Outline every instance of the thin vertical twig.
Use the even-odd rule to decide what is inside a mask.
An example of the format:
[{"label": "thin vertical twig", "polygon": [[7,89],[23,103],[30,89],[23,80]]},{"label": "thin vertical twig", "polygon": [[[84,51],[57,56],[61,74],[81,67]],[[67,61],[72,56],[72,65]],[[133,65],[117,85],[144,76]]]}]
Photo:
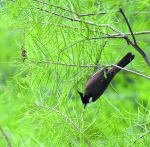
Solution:
[{"label": "thin vertical twig", "polygon": [[126,16],[121,8],[119,10],[123,16],[126,22],[131,34],[135,44],[137,44],[136,40],[131,27]]},{"label": "thin vertical twig", "polygon": [[150,67],[150,62],[147,56],[143,50],[139,47],[134,36],[133,32],[129,23],[126,16],[121,8],[119,10],[120,12],[123,16],[126,22],[132,36],[133,40],[132,42],[125,34],[124,39],[126,39],[126,41],[134,47],[142,56],[145,60],[149,67]]}]

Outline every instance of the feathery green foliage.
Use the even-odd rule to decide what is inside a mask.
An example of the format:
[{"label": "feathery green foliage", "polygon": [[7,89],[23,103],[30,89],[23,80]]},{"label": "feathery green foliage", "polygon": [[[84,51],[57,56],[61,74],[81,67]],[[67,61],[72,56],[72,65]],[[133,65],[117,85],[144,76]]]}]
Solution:
[{"label": "feathery green foliage", "polygon": [[[149,9],[149,1],[102,1],[96,1],[92,0],[84,1],[66,1],[58,0],[54,1],[44,0],[14,0],[12,1],[3,1],[1,4],[1,22],[0,26],[1,34],[1,52],[0,59],[1,69],[0,73],[1,77],[0,84],[0,109],[1,119],[0,123],[1,133],[1,141],[0,146],[38,146],[42,147],[53,146],[70,146],[74,147],[79,146],[83,147],[90,146],[96,147],[103,146],[149,146],[149,134],[150,130],[149,123],[149,106],[150,108],[149,99],[150,95],[149,88],[149,80],[131,73],[122,71],[118,73],[111,83],[117,92],[117,94],[110,86],[101,97],[94,103],[89,104],[85,110],[84,109],[77,90],[84,92],[85,85],[88,78],[98,70],[106,66],[117,63],[121,57],[128,52],[132,52],[136,56],[132,63],[125,67],[149,76],[149,68],[140,54],[122,38],[107,38],[107,34],[117,34],[105,25],[108,24],[124,33],[130,33],[126,23],[122,15],[117,11],[122,8],[127,17],[132,28],[133,32],[141,32],[150,30]],[[139,33],[139,35],[135,35],[137,41],[139,45],[149,57],[150,38],[148,34]],[[27,58],[23,61],[21,54],[23,49],[26,50]],[[101,13],[106,11],[106,15]],[[86,16],[80,15],[85,13]]]}]

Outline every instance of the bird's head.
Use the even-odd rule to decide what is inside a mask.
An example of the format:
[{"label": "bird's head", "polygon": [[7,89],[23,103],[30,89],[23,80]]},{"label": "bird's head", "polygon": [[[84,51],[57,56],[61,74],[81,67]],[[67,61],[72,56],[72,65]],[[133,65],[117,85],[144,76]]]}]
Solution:
[{"label": "bird's head", "polygon": [[81,98],[82,102],[84,106],[84,110],[86,106],[86,105],[91,102],[93,101],[93,97],[91,96],[92,95],[87,92],[85,92],[84,96],[83,93],[82,93],[78,91],[79,94]]}]

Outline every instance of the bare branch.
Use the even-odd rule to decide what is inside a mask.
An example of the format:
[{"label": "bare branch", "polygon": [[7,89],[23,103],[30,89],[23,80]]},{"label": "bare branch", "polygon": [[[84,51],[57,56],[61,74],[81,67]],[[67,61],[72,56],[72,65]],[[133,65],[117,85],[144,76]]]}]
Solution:
[{"label": "bare branch", "polygon": [[54,12],[51,12],[47,10],[37,7],[36,9],[49,13],[50,13],[57,16],[64,18],[69,20],[74,21],[74,19],[69,17],[60,15]]},{"label": "bare branch", "polygon": [[119,10],[123,16],[125,20],[130,31],[135,44],[137,44],[136,41],[136,40],[133,33],[132,29],[127,19],[127,18],[122,9],[119,9]]},{"label": "bare branch", "polygon": [[132,73],[147,79],[150,80],[150,77],[139,73],[125,68],[123,68],[119,66],[112,64],[112,66],[116,67],[122,70]]},{"label": "bare branch", "polygon": [[[72,18],[65,16],[63,16],[54,12],[51,12],[47,10],[45,10],[41,8],[36,8],[38,9],[45,12],[50,13],[59,17],[61,17],[65,19],[67,19],[71,21],[81,22],[86,23],[90,25],[102,27],[107,27],[114,31],[115,32],[127,41],[127,43],[132,45],[142,56],[150,68],[150,62],[147,56],[143,50],[138,46],[135,39],[131,28],[127,20],[126,21],[131,32],[132,37],[134,38],[134,42],[129,39],[126,34],[123,33],[117,29],[113,27],[109,24],[97,24],[93,22],[85,20],[78,19],[76,18]],[[104,37],[100,37],[103,38],[110,38],[113,36],[108,35],[110,36]],[[67,47],[68,48],[64,48],[60,51],[64,51],[62,50],[69,48]],[[122,15],[124,16],[124,12]],[[124,18],[126,19],[126,15]],[[79,43],[81,42],[80,40]],[[76,44],[75,42],[74,45]],[[121,11],[122,13],[122,10]]]},{"label": "bare branch", "polygon": [[[103,14],[107,14],[107,12],[96,12],[98,13],[93,13],[81,14],[77,14],[81,17],[90,16],[102,14],[103,16]],[[110,11],[109,13],[111,13]]]},{"label": "bare branch", "polygon": [[136,12],[132,13],[133,15],[140,14],[149,14],[150,12],[150,11],[145,11],[147,12]]},{"label": "bare branch", "polygon": [[70,45],[65,47],[60,50],[60,52],[63,52],[64,50],[69,48],[82,42],[86,40],[87,39],[82,39],[78,41],[77,41],[72,44],[70,44]]},{"label": "bare branch", "polygon": [[140,136],[135,140],[133,142],[130,146],[134,146],[132,145],[134,144],[139,140],[146,136],[146,135],[150,133],[150,130],[148,131],[144,134]]},{"label": "bare branch", "polygon": [[150,77],[145,75],[132,70],[121,67],[117,65],[112,64],[110,65],[103,66],[93,65],[84,65],[70,64],[56,62],[46,61],[31,61],[34,63],[39,63],[50,64],[54,64],[64,66],[80,67],[83,68],[95,68],[102,69],[110,67],[116,67],[124,71],[132,73],[139,76],[147,79],[150,80]]},{"label": "bare branch", "polygon": [[[62,8],[63,7],[57,6],[57,5],[52,5],[42,1],[39,1],[39,0],[34,0],[35,1],[45,5],[51,6],[66,11],[66,12],[69,12],[81,17],[85,17],[85,16],[93,16],[93,15],[99,15],[99,14],[102,14],[103,15],[103,14],[107,14],[108,12],[98,12],[98,13],[87,13],[87,14],[79,14],[74,11],[73,6],[71,6],[72,5],[71,0],[70,3],[71,5],[70,6],[71,6],[71,10],[65,8]],[[112,12],[109,12],[109,13],[112,13]],[[77,17],[74,17],[74,18],[77,18]],[[113,12],[115,12],[114,10]],[[117,11],[116,11],[117,12]]]},{"label": "bare branch", "polygon": [[120,11],[124,18],[126,22],[131,34],[134,41],[134,42],[129,39],[125,34],[124,39],[126,39],[126,41],[134,47],[142,56],[145,60],[149,67],[150,67],[150,62],[147,56],[143,50],[139,47],[137,43],[133,33],[129,23],[123,11],[122,10],[121,8]]},{"label": "bare branch", "polygon": [[[79,67],[90,68],[88,67],[95,68],[104,68],[104,67],[96,65],[83,65],[71,64],[61,63],[57,62],[45,61],[31,61],[34,63],[40,63],[49,64],[53,64],[65,66]],[[109,67],[110,67],[110,66],[109,65]]]},{"label": "bare branch", "polygon": [[[52,25],[62,27],[73,29],[78,29],[87,31],[86,30],[88,29],[81,27],[83,28],[80,28],[72,26],[68,26],[63,24],[49,23],[47,24]],[[103,33],[99,31],[94,29],[90,29],[88,30],[94,32]],[[42,22],[40,23],[42,24],[46,24],[48,23]],[[150,32],[149,31],[149,33],[150,33]],[[114,35],[115,35],[115,34],[114,33]]]},{"label": "bare branch", "polygon": [[113,38],[119,38],[119,39],[124,37],[115,36],[117,37],[111,36],[102,36],[100,37],[94,37],[90,38],[82,39],[73,43],[68,46],[65,47],[60,50],[60,52],[62,52],[67,49],[73,46],[78,44],[87,40],[94,40],[98,39],[102,39],[106,38],[104,39]]},{"label": "bare branch", "polygon": [[[46,2],[45,2],[38,0],[33,0],[35,1],[45,5],[54,7],[68,12],[76,14],[78,16],[82,17],[89,16],[100,15],[101,14],[102,15],[112,13],[119,12],[117,11],[113,11],[103,12],[99,12],[93,13],[95,12],[91,13],[93,12],[85,14],[79,14],[75,12],[65,8],[63,8],[57,5],[52,5]],[[150,11],[147,11],[143,12],[135,12],[131,13],[134,15],[139,14],[146,14],[150,13]]]},{"label": "bare branch", "polygon": [[35,1],[45,5],[51,6],[65,11],[68,12],[73,13],[77,15],[79,15],[74,12],[68,9],[60,7],[60,6],[55,5],[51,4],[38,0],[33,0]]},{"label": "bare branch", "polygon": [[[84,28],[80,28],[72,26],[69,26],[62,24],[51,23],[41,22],[41,24],[47,24],[57,26],[68,28],[73,29],[79,29],[87,31],[86,30],[88,29]],[[135,32],[132,33],[135,35],[139,35],[146,34],[150,34],[150,32],[148,29],[147,31]],[[113,36],[111,37],[119,36],[117,37],[124,38],[122,37],[118,34],[107,34],[109,36]],[[102,32],[99,31],[94,29],[89,29],[89,31],[102,33]],[[124,33],[127,35],[131,35],[131,33]],[[104,34],[105,33],[103,33],[103,34]]]},{"label": "bare branch", "polygon": [[2,134],[6,140],[7,143],[9,147],[13,147],[12,146],[7,136],[1,127],[0,125],[0,130],[2,133]]},{"label": "bare branch", "polygon": [[[147,31],[135,32],[132,33],[135,35],[139,35],[146,34],[150,34],[150,31],[148,29]],[[107,35],[114,36],[118,36],[118,34],[109,34]],[[131,33],[124,33],[127,35],[131,35]]]}]

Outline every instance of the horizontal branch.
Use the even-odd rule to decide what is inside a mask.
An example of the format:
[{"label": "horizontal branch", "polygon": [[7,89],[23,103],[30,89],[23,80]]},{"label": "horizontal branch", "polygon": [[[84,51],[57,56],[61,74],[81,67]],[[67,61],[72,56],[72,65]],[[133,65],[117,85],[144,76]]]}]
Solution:
[{"label": "horizontal branch", "polygon": [[59,65],[66,66],[79,67],[90,68],[88,67],[95,68],[105,68],[100,66],[94,65],[83,65],[71,64],[61,63],[57,62],[45,61],[31,61],[34,63],[38,63],[51,64]]},{"label": "horizontal branch", "polygon": [[[118,12],[119,11],[114,11],[100,12],[94,12],[96,13],[92,12],[84,14],[79,14],[74,11],[72,11],[66,8],[61,7],[57,5],[49,4],[49,3],[38,0],[33,0],[35,1],[45,5],[54,7],[62,10],[67,11],[74,14],[79,16],[82,17],[88,16],[101,15],[112,13]],[[149,14],[150,12],[150,11],[145,11],[141,12],[135,12],[131,13],[134,15],[139,14]]]},{"label": "horizontal branch", "polygon": [[113,64],[110,66],[116,67],[122,70],[135,74],[142,77],[150,80],[150,77],[139,73],[132,70],[127,69]]},{"label": "horizontal branch", "polygon": [[42,63],[46,64],[44,63],[48,64],[52,64],[64,66],[80,67],[83,68],[95,68],[102,69],[110,67],[116,67],[124,71],[132,73],[139,76],[147,79],[150,80],[150,77],[145,75],[132,70],[121,67],[117,65],[112,64],[110,65],[103,66],[93,65],[84,65],[70,64],[62,63],[47,61],[34,61],[34,63]]},{"label": "horizontal branch", "polygon": [[123,11],[121,10],[123,9],[119,9],[119,13],[120,11],[123,16],[127,24],[131,34],[134,41],[134,42],[130,39],[128,37],[125,33],[123,33],[119,30],[109,24],[98,24],[90,21],[78,19],[79,18],[73,18],[66,16],[61,15],[55,12],[53,12],[46,10],[42,8],[36,7],[36,9],[49,13],[50,13],[56,16],[72,21],[80,22],[95,26],[103,27],[107,27],[114,31],[115,32],[120,36],[126,40],[128,44],[131,44],[142,56],[149,67],[150,67],[150,62],[147,56],[143,50],[137,45],[136,41],[131,28],[129,23]]},{"label": "horizontal branch", "polygon": [[[41,22],[41,24],[45,24],[57,26],[68,28],[73,29],[78,29],[87,31],[87,29],[85,28],[81,28],[72,26],[68,26],[63,24],[49,23],[45,22]],[[150,30],[145,30],[147,31],[133,32],[134,36],[135,35],[150,34]],[[89,29],[89,31],[103,33],[99,31],[94,29]],[[115,36],[113,37],[118,36],[120,35],[117,34],[106,34],[109,36]],[[127,35],[131,35],[131,33],[124,33]],[[121,36],[121,38],[122,38],[122,37]]]}]

